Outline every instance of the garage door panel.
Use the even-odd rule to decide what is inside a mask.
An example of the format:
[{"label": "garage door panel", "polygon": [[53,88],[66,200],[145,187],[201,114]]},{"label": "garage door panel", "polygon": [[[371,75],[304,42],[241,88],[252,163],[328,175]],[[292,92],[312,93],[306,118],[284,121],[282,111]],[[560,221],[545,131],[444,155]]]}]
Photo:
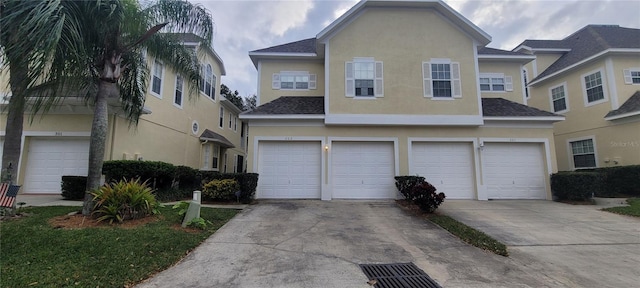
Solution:
[{"label": "garage door panel", "polygon": [[414,142],[412,145],[412,160],[411,175],[416,174],[425,177],[425,180],[435,186],[439,192],[444,192],[448,199],[474,199],[475,195],[474,190],[473,147],[471,143],[457,142]]},{"label": "garage door panel", "polygon": [[541,144],[533,143],[486,143],[483,152],[483,172],[485,176],[485,184],[487,191],[487,197],[490,199],[546,199],[546,190],[544,166],[544,157]]},{"label": "garage door panel", "polygon": [[352,199],[384,199],[395,198],[395,187],[394,182],[395,170],[394,149],[393,142],[334,142],[332,145],[332,152],[331,177],[333,194],[333,198]]},{"label": "garage door panel", "polygon": [[34,138],[29,140],[28,152],[25,175],[25,191],[31,193],[50,193],[55,194],[60,193],[60,184],[62,176],[86,176],[88,171],[89,139],[45,139]]},{"label": "garage door panel", "polygon": [[260,176],[258,186],[258,198],[278,198],[289,199],[320,198],[321,152],[321,147],[320,142],[259,142],[259,159],[258,163]]}]

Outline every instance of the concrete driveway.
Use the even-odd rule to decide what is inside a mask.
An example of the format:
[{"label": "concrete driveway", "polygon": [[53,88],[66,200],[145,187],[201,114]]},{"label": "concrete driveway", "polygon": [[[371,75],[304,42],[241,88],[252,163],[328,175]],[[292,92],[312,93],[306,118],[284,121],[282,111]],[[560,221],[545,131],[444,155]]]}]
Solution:
[{"label": "concrete driveway", "polygon": [[264,201],[244,210],[178,264],[143,283],[138,287],[370,287],[358,264],[413,262],[438,282],[445,287],[558,287],[562,283],[530,268],[532,263],[522,264],[511,259],[489,253],[463,243],[447,232],[429,222],[409,216],[392,201],[377,202],[317,201]]},{"label": "concrete driveway", "polygon": [[516,262],[518,267],[523,267],[538,274],[543,274],[562,286],[569,287],[638,287],[640,280],[640,219],[601,211],[599,206],[571,205],[548,201],[520,200],[484,201],[446,200],[438,211],[488,234],[507,245],[512,260]]}]

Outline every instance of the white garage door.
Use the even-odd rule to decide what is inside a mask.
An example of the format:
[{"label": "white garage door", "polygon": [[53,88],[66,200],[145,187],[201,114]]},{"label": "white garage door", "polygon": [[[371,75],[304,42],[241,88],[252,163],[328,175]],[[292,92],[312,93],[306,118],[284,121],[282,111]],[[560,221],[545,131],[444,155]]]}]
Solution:
[{"label": "white garage door", "polygon": [[259,142],[259,158],[258,162],[259,168],[259,177],[257,197],[262,198],[299,199],[319,199],[321,192],[321,160],[322,150],[320,142]]},{"label": "white garage door", "polygon": [[482,155],[483,170],[488,199],[546,199],[544,160],[542,149],[542,144],[530,143],[485,143]]},{"label": "white garage door", "polygon": [[414,142],[412,145],[412,165],[410,175],[419,175],[425,177],[425,180],[435,186],[438,192],[442,192],[446,194],[447,199],[475,199],[474,186],[473,152],[472,143],[442,143],[444,142],[418,143]]},{"label": "white garage door", "polygon": [[50,193],[55,194],[60,193],[61,179],[62,176],[86,176],[88,171],[88,165],[89,143],[88,139],[42,139],[32,138],[28,146],[28,159],[26,169],[25,184],[24,191],[30,193]]},{"label": "white garage door", "polygon": [[395,173],[394,148],[392,142],[333,142],[331,155],[332,167],[331,175],[333,192],[332,198],[359,199],[384,199],[395,198],[396,194],[395,181],[394,177]]}]

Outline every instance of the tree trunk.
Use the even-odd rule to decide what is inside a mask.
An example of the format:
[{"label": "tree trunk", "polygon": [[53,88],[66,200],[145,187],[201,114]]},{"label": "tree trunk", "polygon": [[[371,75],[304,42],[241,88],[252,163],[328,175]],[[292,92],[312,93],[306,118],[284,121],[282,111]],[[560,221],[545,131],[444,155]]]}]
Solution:
[{"label": "tree trunk", "polygon": [[26,77],[27,72],[25,69],[26,65],[22,66],[17,59],[9,59],[14,61],[10,62],[10,84],[12,95],[9,101],[9,108],[5,130],[5,137],[3,145],[2,166],[0,179],[3,181],[9,181],[12,183],[16,183],[21,152],[25,102],[26,95],[22,95],[26,87]]},{"label": "tree trunk", "polygon": [[107,101],[110,96],[117,95],[117,88],[116,84],[108,81],[100,80],[97,95],[96,95],[89,150],[89,162],[87,183],[82,213],[86,216],[90,215],[94,205],[92,191],[100,187],[101,182],[102,170],[104,159],[108,125],[108,108]]}]

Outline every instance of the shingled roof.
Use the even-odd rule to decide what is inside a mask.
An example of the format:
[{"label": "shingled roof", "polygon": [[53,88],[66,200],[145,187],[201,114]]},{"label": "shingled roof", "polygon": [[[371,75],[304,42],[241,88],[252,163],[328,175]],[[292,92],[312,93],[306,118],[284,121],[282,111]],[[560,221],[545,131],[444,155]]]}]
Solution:
[{"label": "shingled roof", "polygon": [[640,49],[640,29],[628,28],[622,27],[615,25],[589,25],[561,40],[526,40],[519,46],[527,46],[533,48],[556,48],[570,49],[570,51],[565,52],[562,56],[534,79],[530,82],[532,83],[569,67],[579,62],[595,55],[608,49],[622,48],[633,49]]},{"label": "shingled roof", "polygon": [[626,101],[619,108],[615,110],[610,111],[605,117],[606,118],[611,118],[622,115],[636,112],[640,112],[640,91],[637,91]]},{"label": "shingled roof", "polygon": [[501,98],[482,98],[482,104],[483,116],[488,117],[562,117],[562,116],[549,112],[541,110],[528,106],[514,102]]},{"label": "shingled roof", "polygon": [[302,40],[279,45],[257,50],[252,51],[249,53],[316,53],[316,38],[310,38]]},{"label": "shingled roof", "polygon": [[324,96],[282,96],[272,101],[262,105],[251,111],[242,113],[244,115],[297,115],[301,114],[310,115],[324,115]]},{"label": "shingled roof", "polygon": [[519,52],[518,52],[503,50],[494,48],[486,47],[478,47],[477,51],[479,55],[493,55],[514,56],[529,56],[531,55]]},{"label": "shingled roof", "polygon": [[200,135],[199,139],[203,141],[210,141],[218,143],[221,146],[225,148],[235,148],[235,147],[228,139],[223,136],[208,129],[204,129],[206,130]]}]

